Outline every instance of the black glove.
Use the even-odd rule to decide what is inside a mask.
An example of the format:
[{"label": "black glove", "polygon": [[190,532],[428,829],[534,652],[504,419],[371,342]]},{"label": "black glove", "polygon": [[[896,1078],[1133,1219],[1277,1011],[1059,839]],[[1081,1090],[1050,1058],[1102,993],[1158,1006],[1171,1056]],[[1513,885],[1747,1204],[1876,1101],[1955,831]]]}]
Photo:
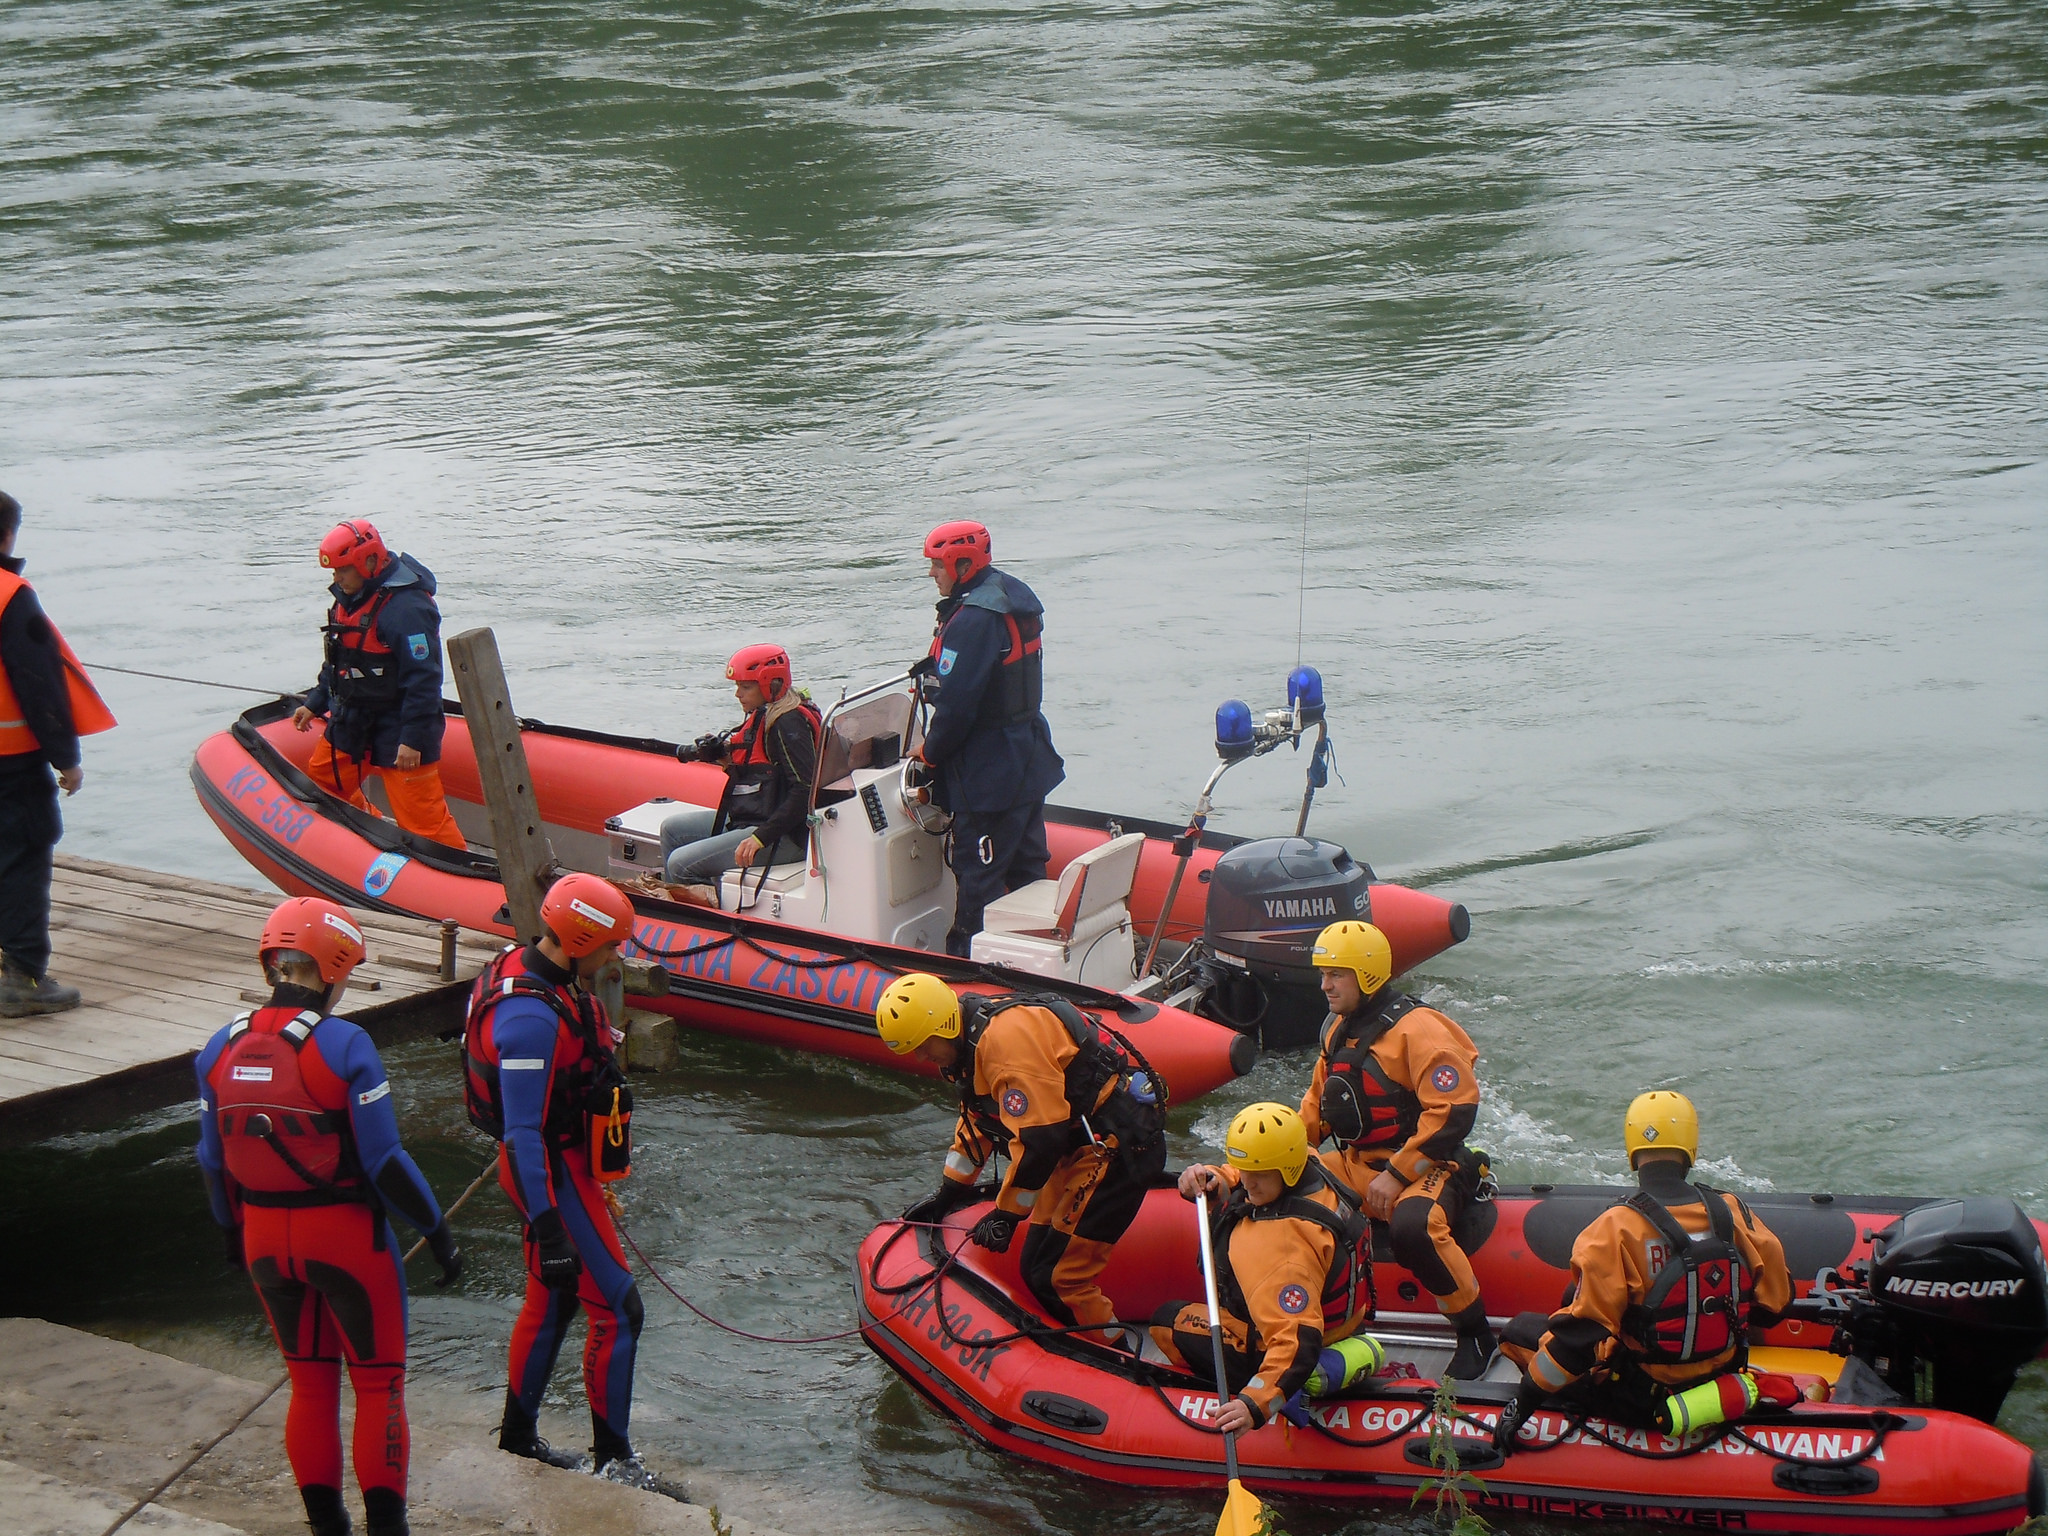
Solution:
[{"label": "black glove", "polygon": [[920,657],[907,668],[907,675],[913,679],[918,679],[937,676],[937,661],[928,653]]},{"label": "black glove", "polygon": [[228,1265],[233,1269],[239,1271],[246,1270],[243,1229],[239,1224],[221,1229],[224,1256]]},{"label": "black glove", "polygon": [[458,1278],[462,1270],[462,1256],[445,1218],[427,1237],[429,1252],[442,1269],[442,1274],[435,1282],[437,1288],[446,1288]]},{"label": "black glove", "polygon": [[577,1286],[582,1267],[580,1259],[565,1230],[558,1211],[550,1207],[534,1217],[529,1226],[529,1234],[538,1249],[538,1266],[543,1284],[554,1291],[573,1291]]},{"label": "black glove", "polygon": [[975,1201],[980,1193],[976,1186],[951,1179],[943,1179],[939,1190],[904,1209],[901,1220],[912,1223],[939,1223],[952,1212]]},{"label": "black glove", "polygon": [[1020,1216],[995,1210],[982,1219],[970,1233],[970,1242],[997,1255],[1006,1252],[1012,1241],[1016,1228],[1024,1219]]},{"label": "black glove", "polygon": [[1517,1448],[1519,1431],[1526,1420],[1534,1414],[1543,1402],[1545,1395],[1525,1373],[1522,1382],[1514,1396],[1501,1410],[1493,1432],[1493,1446],[1504,1456],[1512,1454]]}]

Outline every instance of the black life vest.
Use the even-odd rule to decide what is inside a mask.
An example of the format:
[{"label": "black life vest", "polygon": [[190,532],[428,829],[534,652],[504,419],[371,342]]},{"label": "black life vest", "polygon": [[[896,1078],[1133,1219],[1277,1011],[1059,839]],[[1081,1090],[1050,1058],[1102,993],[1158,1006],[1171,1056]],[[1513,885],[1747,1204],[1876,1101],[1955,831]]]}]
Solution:
[{"label": "black life vest", "polygon": [[246,1205],[295,1208],[373,1201],[357,1157],[345,1096],[339,1107],[321,1102],[306,1081],[300,1055],[323,1016],[311,1009],[299,1011],[278,1030],[253,1028],[253,1013],[240,1014],[229,1026],[228,1041],[210,1073],[225,1167]]},{"label": "black life vest", "polygon": [[376,632],[377,621],[393,596],[391,589],[382,586],[350,613],[338,601],[331,606],[323,632],[330,694],[335,703],[351,707],[379,708],[396,703],[400,693],[395,654]]},{"label": "black life vest", "polygon": [[[1054,1013],[1078,1048],[1064,1071],[1064,1090],[1074,1148],[1091,1139],[1081,1122],[1085,1116],[1098,1135],[1114,1130],[1126,1146],[1147,1146],[1165,1131],[1166,1087],[1127,1043],[1109,1040],[1097,1021],[1063,997],[1047,994],[1009,994],[990,997],[971,995],[962,998],[962,1050],[948,1075],[963,1084],[962,1112],[982,1140],[1001,1150],[1012,1138],[993,1096],[973,1094],[974,1050],[997,1015],[1016,1006],[1037,1006]],[[1131,1080],[1134,1069],[1143,1074],[1152,1103],[1133,1095]],[[1116,1079],[1120,1088],[1097,1108],[1104,1087]]]},{"label": "black life vest", "polygon": [[996,613],[1004,620],[1006,632],[1000,664],[977,709],[976,724],[1007,724],[1029,719],[1041,711],[1043,695],[1042,614],[1019,614],[1013,608],[1003,573],[991,566],[985,578],[962,596],[935,633],[929,655],[936,662],[944,649],[945,631],[963,608],[972,607]]},{"label": "black life vest", "polygon": [[[1358,1195],[1311,1159],[1299,1183],[1265,1206],[1254,1206],[1240,1184],[1211,1222],[1212,1250],[1216,1260],[1219,1304],[1247,1325],[1248,1352],[1257,1355],[1262,1348],[1255,1321],[1229,1259],[1229,1239],[1239,1223],[1294,1219],[1309,1222],[1330,1232],[1336,1242],[1320,1300],[1325,1336],[1353,1315],[1362,1292],[1370,1302],[1374,1295],[1369,1221]],[[1334,1211],[1308,1197],[1325,1187],[1333,1191],[1338,1202]],[[1367,1319],[1376,1314],[1376,1305],[1368,1305]]]},{"label": "black life vest", "polygon": [[1626,1310],[1622,1324],[1626,1340],[1645,1363],[1681,1365],[1712,1358],[1745,1341],[1752,1285],[1748,1270],[1734,1241],[1733,1217],[1719,1191],[1695,1183],[1710,1220],[1710,1231],[1696,1235],[1688,1232],[1656,1197],[1642,1190],[1622,1202],[1648,1220],[1663,1237],[1671,1256],[1654,1278],[1642,1302]]},{"label": "black life vest", "polygon": [[1319,1102],[1319,1117],[1339,1148],[1395,1152],[1417,1131],[1422,1111],[1421,1101],[1412,1091],[1390,1079],[1370,1049],[1399,1020],[1422,1003],[1416,998],[1397,993],[1371,1012],[1352,1015],[1332,1027],[1324,1042],[1323,1057],[1328,1069]]},{"label": "black life vest", "polygon": [[600,1002],[592,993],[552,983],[526,970],[521,948],[512,945],[500,953],[474,983],[463,1030],[464,1094],[470,1124],[499,1142],[504,1140],[505,1127],[499,1051],[494,1033],[484,1028],[497,1004],[511,997],[529,997],[546,1005],[561,1022],[542,1127],[543,1140],[552,1152],[588,1144],[589,1116],[610,1113],[617,1095],[625,1095],[625,1108],[630,1110],[630,1097],[610,1043],[611,1029]]},{"label": "black life vest", "polygon": [[[774,731],[765,721],[767,705],[753,712],[730,740],[728,776],[715,827],[721,831],[757,826],[767,821],[795,781],[794,772],[771,750]],[[815,747],[822,735],[822,713],[808,699],[800,699],[796,707],[810,726]]]}]

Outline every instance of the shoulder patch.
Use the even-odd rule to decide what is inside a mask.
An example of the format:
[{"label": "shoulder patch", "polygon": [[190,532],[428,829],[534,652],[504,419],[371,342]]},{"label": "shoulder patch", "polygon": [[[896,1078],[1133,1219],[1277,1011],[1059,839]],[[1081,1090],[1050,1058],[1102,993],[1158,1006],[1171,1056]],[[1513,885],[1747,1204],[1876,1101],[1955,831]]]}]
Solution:
[{"label": "shoulder patch", "polygon": [[1029,1110],[1029,1100],[1024,1091],[1013,1087],[1004,1093],[1001,1103],[1003,1113],[1014,1118],[1023,1116]]},{"label": "shoulder patch", "polygon": [[1289,1284],[1281,1289],[1277,1298],[1278,1305],[1283,1312],[1293,1315],[1303,1312],[1308,1305],[1310,1299],[1307,1290],[1298,1284]]},{"label": "shoulder patch", "polygon": [[376,1087],[357,1096],[357,1104],[366,1106],[389,1095],[390,1088],[388,1080]]},{"label": "shoulder patch", "polygon": [[414,661],[427,661],[431,654],[427,636],[423,633],[407,636],[408,651]]},{"label": "shoulder patch", "polygon": [[1439,1093],[1450,1093],[1458,1087],[1461,1080],[1460,1075],[1455,1066],[1445,1063],[1437,1067],[1431,1074],[1431,1084]]},{"label": "shoulder patch", "polygon": [[957,652],[950,648],[942,648],[938,662],[937,671],[940,676],[949,675],[957,659]]}]

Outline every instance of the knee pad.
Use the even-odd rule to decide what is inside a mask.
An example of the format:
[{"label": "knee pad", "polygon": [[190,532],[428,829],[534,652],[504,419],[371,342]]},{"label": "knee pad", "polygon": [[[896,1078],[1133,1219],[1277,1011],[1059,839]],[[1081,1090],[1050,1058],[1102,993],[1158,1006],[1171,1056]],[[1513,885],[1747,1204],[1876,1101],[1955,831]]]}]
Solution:
[{"label": "knee pad", "polygon": [[636,1285],[629,1284],[618,1308],[630,1336],[636,1340],[641,1335],[644,1319],[644,1307]]},{"label": "knee pad", "polygon": [[1430,1213],[1435,1209],[1433,1200],[1411,1199],[1400,1202],[1395,1208],[1389,1222],[1390,1240],[1396,1262],[1413,1271],[1420,1263],[1433,1265],[1435,1261],[1435,1246],[1428,1229]]}]

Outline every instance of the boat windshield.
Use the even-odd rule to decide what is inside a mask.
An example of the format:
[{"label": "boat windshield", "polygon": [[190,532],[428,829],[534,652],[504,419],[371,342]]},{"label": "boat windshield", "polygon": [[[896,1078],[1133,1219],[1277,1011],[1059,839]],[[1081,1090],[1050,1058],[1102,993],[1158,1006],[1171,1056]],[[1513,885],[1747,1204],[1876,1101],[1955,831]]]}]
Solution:
[{"label": "boat windshield", "polygon": [[906,679],[897,678],[841,700],[826,716],[812,803],[823,804],[852,795],[850,776],[855,769],[891,763],[913,752],[923,737]]}]

